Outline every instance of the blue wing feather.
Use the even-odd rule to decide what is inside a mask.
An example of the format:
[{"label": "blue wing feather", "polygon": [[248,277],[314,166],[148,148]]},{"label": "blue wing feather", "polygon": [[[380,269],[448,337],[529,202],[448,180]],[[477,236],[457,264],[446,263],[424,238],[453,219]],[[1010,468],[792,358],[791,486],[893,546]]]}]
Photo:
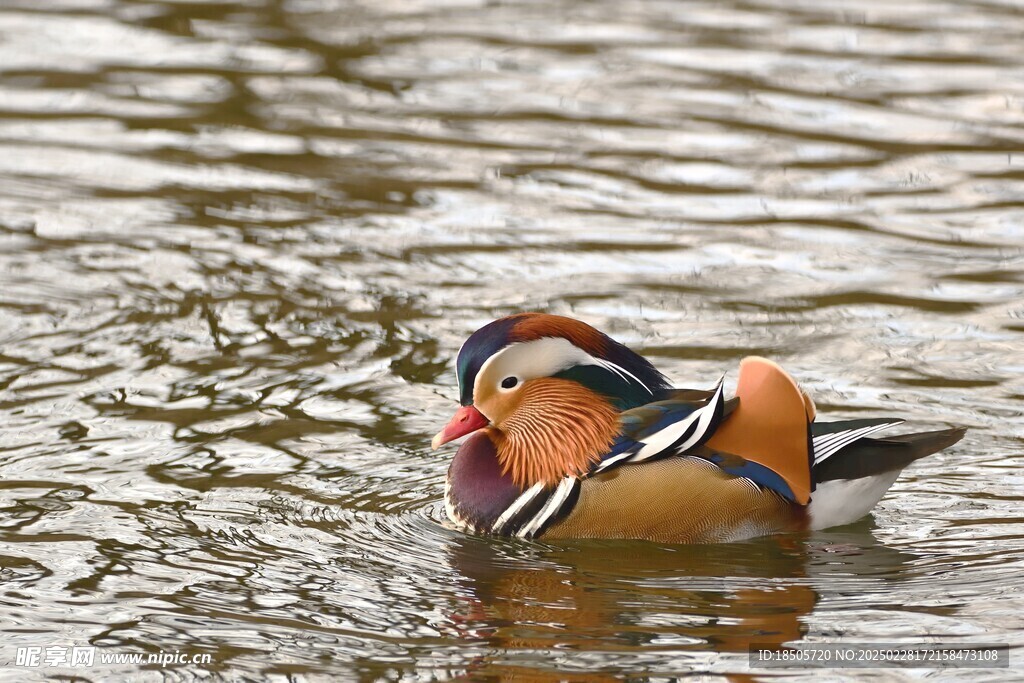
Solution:
[{"label": "blue wing feather", "polygon": [[711,451],[707,453],[695,454],[706,459],[715,464],[724,471],[735,476],[747,478],[756,484],[775,492],[792,502],[796,502],[794,493],[790,487],[780,475],[764,465],[730,454]]},{"label": "blue wing feather", "polygon": [[[620,417],[620,433],[607,453],[592,467],[590,474],[606,471],[612,467],[639,459],[645,461],[681,453],[680,447],[691,448],[701,444],[714,433],[723,416],[723,401],[720,383],[714,392],[683,390],[673,392],[672,398],[647,404],[622,413]],[[665,432],[689,418],[692,425],[677,439],[665,440]],[[656,452],[639,453],[651,443],[657,443],[660,437],[665,447]],[[693,415],[699,411],[703,411],[701,415]],[[658,447],[651,447],[648,452]]]},{"label": "blue wing feather", "polygon": [[[775,492],[788,500],[795,502],[795,495],[784,479],[768,467],[732,454],[714,451],[700,446],[714,433],[723,418],[720,391],[710,392],[684,391],[677,392],[673,398],[644,405],[620,414],[621,431],[610,449],[592,469],[590,474],[595,474],[629,462],[635,462],[636,455],[650,442],[656,441],[663,431],[693,416],[696,411],[704,409],[714,410],[715,414],[710,422],[706,421],[702,432],[685,451],[689,454],[706,459],[730,475],[745,478],[757,485]],[[677,447],[678,441],[674,441],[659,452],[642,457],[646,461],[669,455],[681,454]],[[710,406],[718,398],[719,406]],[[690,422],[697,426],[692,418]]]}]

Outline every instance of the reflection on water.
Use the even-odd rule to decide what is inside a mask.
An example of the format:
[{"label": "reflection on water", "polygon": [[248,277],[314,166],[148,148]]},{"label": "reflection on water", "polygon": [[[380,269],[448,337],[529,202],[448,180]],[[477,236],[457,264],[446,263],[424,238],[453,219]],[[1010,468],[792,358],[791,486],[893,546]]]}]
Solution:
[{"label": "reflection on water", "polygon": [[[225,678],[537,678],[745,673],[750,642],[942,640],[1024,642],[1017,578],[1024,566],[1021,476],[1024,382],[1024,17],[1013,3],[851,2],[365,2],[306,0],[187,3],[116,0],[9,0],[0,7],[0,544],[2,663],[13,662],[16,646],[93,644],[111,652],[208,652]],[[681,385],[707,385],[748,354],[770,355],[794,371],[830,417],[895,413],[922,429],[958,424],[973,427],[961,446],[912,467],[869,521],[835,532],[693,548],[617,542],[550,545],[467,538],[441,525],[446,456],[428,452],[429,439],[454,406],[453,356],[468,333],[495,316],[525,308],[579,316],[642,350]],[[125,675],[128,665],[98,664],[86,671],[7,669],[14,681],[63,671],[97,681]],[[180,666],[173,675],[190,680],[203,672]]]},{"label": "reflection on water", "polygon": [[450,561],[469,593],[449,619],[462,627],[458,635],[470,642],[485,641],[498,654],[474,660],[472,674],[514,678],[535,667],[537,659],[550,665],[547,672],[533,671],[532,678],[557,681],[568,672],[590,673],[584,652],[595,651],[594,665],[658,671],[661,675],[680,675],[707,666],[709,648],[740,669],[751,645],[779,645],[801,640],[808,632],[808,620],[819,602],[819,585],[826,583],[835,591],[846,578],[880,573],[888,577],[881,586],[902,580],[900,569],[913,557],[879,544],[866,529],[850,533],[832,533],[808,542],[805,538],[782,537],[718,546],[661,546],[653,544],[594,541],[567,546],[536,546],[525,556],[520,548],[477,539],[462,539],[450,545]]}]

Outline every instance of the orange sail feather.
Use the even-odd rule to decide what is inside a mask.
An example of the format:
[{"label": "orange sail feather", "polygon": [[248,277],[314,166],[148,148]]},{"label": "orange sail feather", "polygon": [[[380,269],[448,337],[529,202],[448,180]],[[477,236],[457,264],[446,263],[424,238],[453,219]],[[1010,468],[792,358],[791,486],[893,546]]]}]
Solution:
[{"label": "orange sail feather", "polygon": [[707,443],[710,448],[734,454],[767,467],[782,477],[792,489],[797,503],[807,504],[810,499],[811,475],[809,454],[808,419],[814,415],[814,408],[791,377],[774,362],[760,357],[748,357],[741,362],[736,395],[740,400],[739,406]]}]

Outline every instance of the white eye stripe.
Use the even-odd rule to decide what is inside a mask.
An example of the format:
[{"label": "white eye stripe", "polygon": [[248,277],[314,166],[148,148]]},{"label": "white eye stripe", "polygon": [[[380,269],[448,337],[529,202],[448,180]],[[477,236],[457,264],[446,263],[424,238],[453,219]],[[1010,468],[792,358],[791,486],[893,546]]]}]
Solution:
[{"label": "white eye stripe", "polygon": [[549,377],[576,365],[588,365],[600,367],[613,373],[624,381],[634,381],[653,396],[653,391],[635,375],[619,365],[593,356],[573,344],[568,339],[557,337],[548,337],[526,342],[518,342],[508,345],[494,354],[481,365],[474,382],[474,396],[483,386],[498,387],[505,378],[515,376],[518,380],[517,385],[528,380],[543,377]]},{"label": "white eye stripe", "polygon": [[498,386],[505,377],[514,376],[525,382],[531,379],[549,376],[574,365],[586,363],[590,356],[564,338],[543,338],[527,342],[516,342],[505,347],[494,354],[484,362],[477,374],[474,387],[474,395],[484,386]]}]

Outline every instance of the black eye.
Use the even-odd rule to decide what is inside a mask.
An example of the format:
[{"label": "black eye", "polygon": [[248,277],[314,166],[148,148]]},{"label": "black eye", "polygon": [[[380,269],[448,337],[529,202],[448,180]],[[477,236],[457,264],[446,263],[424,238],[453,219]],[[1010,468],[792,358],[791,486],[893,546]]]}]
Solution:
[{"label": "black eye", "polygon": [[513,376],[509,376],[502,380],[501,385],[502,388],[510,389],[516,386],[518,382],[517,378]]}]

